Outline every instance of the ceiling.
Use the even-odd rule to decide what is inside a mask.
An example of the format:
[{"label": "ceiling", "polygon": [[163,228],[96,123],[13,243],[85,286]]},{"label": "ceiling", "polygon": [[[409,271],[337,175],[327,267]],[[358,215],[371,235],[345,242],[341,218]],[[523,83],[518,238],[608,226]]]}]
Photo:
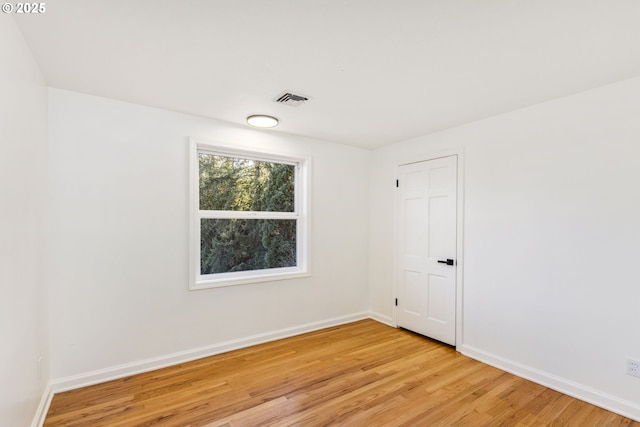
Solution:
[{"label": "ceiling", "polygon": [[[249,114],[272,114],[282,121],[276,131],[369,148],[373,148],[553,99],[616,81],[640,75],[640,1],[632,0],[151,0],[55,0],[46,3],[47,11],[40,15],[14,15],[50,86],[242,124]],[[295,108],[272,101],[285,90],[308,96],[310,100]]]}]

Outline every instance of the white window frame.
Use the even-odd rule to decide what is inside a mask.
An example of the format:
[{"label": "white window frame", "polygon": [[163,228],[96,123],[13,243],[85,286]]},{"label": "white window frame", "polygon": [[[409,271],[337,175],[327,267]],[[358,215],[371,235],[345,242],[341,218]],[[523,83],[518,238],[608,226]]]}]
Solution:
[{"label": "white window frame", "polygon": [[[310,276],[309,261],[309,180],[311,159],[264,152],[239,149],[194,138],[190,138],[190,273],[189,290],[195,290],[263,282],[297,278]],[[295,203],[294,212],[229,211],[200,211],[199,188],[199,156],[201,152],[223,156],[245,158],[254,160],[295,165]],[[296,247],[296,267],[291,267],[266,269],[201,275],[200,223],[203,218],[222,219],[285,219],[297,221]]]}]

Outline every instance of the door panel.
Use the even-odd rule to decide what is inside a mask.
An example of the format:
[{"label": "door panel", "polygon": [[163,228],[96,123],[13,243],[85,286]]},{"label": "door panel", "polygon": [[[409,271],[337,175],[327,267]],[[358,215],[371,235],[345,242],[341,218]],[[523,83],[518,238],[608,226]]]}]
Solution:
[{"label": "door panel", "polygon": [[456,251],[457,179],[457,156],[452,156],[398,167],[399,176],[398,199],[398,252],[397,272],[398,296],[397,319],[398,325],[455,346],[456,290],[456,266],[437,262],[441,260],[455,259]]},{"label": "door panel", "polygon": [[404,232],[406,237],[404,241],[404,252],[406,256],[421,258],[425,256],[426,248],[423,244],[425,237],[426,239],[427,224],[424,223],[422,215],[424,211],[424,200],[419,198],[409,199],[408,197],[404,202],[405,221],[404,226]]},{"label": "door panel", "polygon": [[407,313],[419,316],[425,309],[424,305],[427,301],[426,296],[427,289],[421,284],[421,272],[404,270],[404,275],[405,285],[407,289],[407,294],[418,296],[417,298],[408,299],[406,302],[405,309]]},{"label": "door panel", "polygon": [[446,277],[430,274],[428,277],[428,297],[427,301],[428,305],[427,313],[428,311],[429,320],[442,323],[446,323],[448,314],[446,307],[447,301],[447,287],[448,285]]},{"label": "door panel", "polygon": [[[426,218],[422,217],[422,221],[428,221],[427,228],[429,232],[426,236],[428,240],[427,251],[434,254],[446,254],[450,249],[447,239],[449,230],[441,225],[446,223],[447,219],[447,215],[450,215],[449,208],[449,201],[446,197],[436,196],[429,198],[428,202],[429,210]],[[452,258],[452,254],[449,254],[448,258]]]}]

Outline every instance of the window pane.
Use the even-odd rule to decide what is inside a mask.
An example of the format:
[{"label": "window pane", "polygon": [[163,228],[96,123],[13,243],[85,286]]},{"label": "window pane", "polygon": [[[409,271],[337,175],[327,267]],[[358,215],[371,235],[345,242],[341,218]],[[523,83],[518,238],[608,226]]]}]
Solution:
[{"label": "window pane", "polygon": [[293,267],[297,266],[296,253],[296,220],[248,219],[201,219],[201,275],[209,274],[288,267]]},{"label": "window pane", "polygon": [[200,210],[260,211],[283,212],[294,212],[295,176],[295,169],[293,165],[214,155],[199,152],[199,186]]}]

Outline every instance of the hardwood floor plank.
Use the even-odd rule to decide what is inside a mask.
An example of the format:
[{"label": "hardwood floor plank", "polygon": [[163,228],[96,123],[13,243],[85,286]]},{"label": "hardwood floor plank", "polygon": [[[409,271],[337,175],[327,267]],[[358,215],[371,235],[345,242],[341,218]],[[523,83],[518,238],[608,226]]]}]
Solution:
[{"label": "hardwood floor plank", "polygon": [[44,425],[48,427],[65,426],[118,427],[167,426],[171,427],[298,426],[463,426],[468,427],[511,426],[619,426],[640,427],[639,423],[517,377],[463,356],[450,347],[406,331],[389,327],[371,320],[364,320],[231,352],[55,395]]}]

